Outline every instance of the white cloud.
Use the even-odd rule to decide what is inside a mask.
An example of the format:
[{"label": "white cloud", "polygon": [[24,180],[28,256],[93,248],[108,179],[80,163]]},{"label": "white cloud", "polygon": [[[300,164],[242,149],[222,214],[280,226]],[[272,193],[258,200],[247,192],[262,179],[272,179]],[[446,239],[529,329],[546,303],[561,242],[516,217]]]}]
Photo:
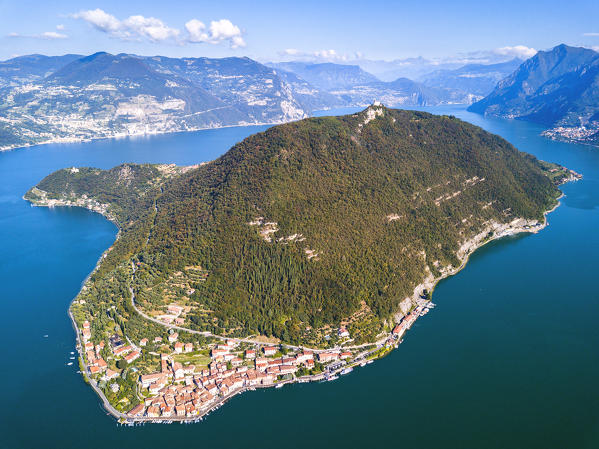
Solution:
[{"label": "white cloud", "polygon": [[338,55],[336,51],[332,49],[328,49],[330,50],[322,50],[316,51],[314,52],[314,56],[321,59],[330,59],[334,60],[338,59],[342,59],[342,57]]},{"label": "white cloud", "polygon": [[46,39],[66,39],[68,36],[66,34],[53,31],[48,31],[50,32],[45,32],[38,36],[41,38]]},{"label": "white cloud", "polygon": [[495,53],[502,56],[519,57],[517,58],[527,59],[533,56],[537,53],[536,49],[522,45],[518,45],[516,46],[508,46],[495,49],[494,52]]},{"label": "white cloud", "polygon": [[279,52],[279,55],[283,57],[291,57],[298,60],[313,61],[340,62],[345,62],[361,59],[365,56],[361,52],[357,52],[350,54],[339,54],[335,49],[325,49],[313,51],[304,51],[293,48],[288,48]]},{"label": "white cloud", "polygon": [[583,33],[583,36],[590,37],[599,37],[599,32],[590,32],[586,33]]},{"label": "white cloud", "polygon": [[153,42],[173,41],[180,44],[193,43],[205,43],[218,44],[224,42],[228,42],[232,48],[244,47],[246,44],[243,38],[241,29],[226,18],[216,21],[211,21],[208,27],[202,22],[197,19],[191,19],[184,25],[187,33],[184,37],[179,29],[167,26],[162,20],[152,17],[145,17],[141,15],[134,15],[121,20],[99,8],[94,10],[81,11],[71,15],[72,18],[84,20],[98,30],[120,39],[127,40],[135,40],[146,39]]},{"label": "white cloud", "polygon": [[87,22],[100,31],[115,34],[121,30],[122,26],[120,21],[115,17],[98,8],[94,10],[81,11],[78,13],[72,14],[72,17],[76,19],[81,19]]},{"label": "white cloud", "polygon": [[6,36],[13,38],[26,38],[35,39],[52,40],[65,39],[69,37],[65,34],[52,31],[48,31],[38,34],[31,34],[31,35],[15,33],[10,33]]},{"label": "white cloud", "polygon": [[161,20],[151,17],[147,18],[140,15],[131,16],[122,22],[121,25],[124,29],[140,36],[145,37],[152,41],[162,41],[177,37],[180,32],[178,29],[167,27]]},{"label": "white cloud", "polygon": [[159,19],[152,17],[146,17],[139,15],[133,15],[122,21],[101,9],[98,8],[94,10],[81,11],[71,16],[76,19],[81,19],[93,26],[97,30],[108,34],[115,37],[127,40],[134,39],[146,38],[154,42],[167,40],[178,36],[180,32],[178,29],[169,27]]},{"label": "white cloud", "polygon": [[246,44],[242,36],[241,30],[228,19],[223,19],[216,21],[211,21],[209,28],[202,22],[197,19],[193,19],[184,24],[188,34],[187,41],[193,43],[206,43],[217,44],[227,40],[232,48],[245,47]]},{"label": "white cloud", "polygon": [[56,26],[56,29],[60,31],[64,30],[65,28],[66,27],[62,24],[60,24]]}]

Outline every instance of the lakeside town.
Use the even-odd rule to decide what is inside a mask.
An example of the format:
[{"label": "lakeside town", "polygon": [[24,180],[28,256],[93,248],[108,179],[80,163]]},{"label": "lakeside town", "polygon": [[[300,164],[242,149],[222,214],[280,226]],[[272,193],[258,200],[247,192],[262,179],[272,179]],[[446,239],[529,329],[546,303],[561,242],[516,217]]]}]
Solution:
[{"label": "lakeside town", "polygon": [[[333,381],[350,372],[357,366],[364,366],[386,355],[400,344],[406,332],[418,318],[426,314],[435,306],[429,299],[438,280],[456,273],[465,266],[469,255],[482,245],[502,237],[522,232],[535,233],[547,226],[547,221],[515,219],[507,224],[494,223],[464,243],[458,252],[460,266],[443,270],[438,278],[430,276],[414,290],[414,295],[406,299],[406,307],[393,318],[395,322],[366,343],[359,344],[348,321],[339,323],[335,328],[327,327],[325,338],[327,346],[296,346],[261,336],[224,336],[201,330],[185,328],[189,307],[180,295],[161,295],[162,302],[159,308],[141,309],[135,290],[129,285],[130,302],[125,303],[137,319],[134,333],[126,332],[114,305],[104,309],[105,313],[94,314],[87,304],[86,296],[75,298],[69,312],[77,333],[80,371],[102,400],[105,409],[123,424],[150,422],[161,423],[198,421],[233,397],[246,391],[262,388],[279,388],[287,384],[317,381]],[[130,271],[122,273],[133,281],[140,264],[130,263]],[[185,267],[201,282],[205,274],[196,267]],[[177,277],[165,283],[174,282],[183,293],[189,285]],[[578,180],[581,176],[571,171],[563,182]]]},{"label": "lakeside town", "polygon": [[[271,387],[279,388],[288,383],[318,381],[330,381],[350,372],[357,366],[363,366],[386,354],[400,344],[405,333],[414,323],[419,316],[424,316],[435,304],[421,297],[417,306],[396,325],[391,332],[373,345],[337,347],[330,349],[289,348],[285,345],[256,342],[252,344],[244,340],[229,338],[201,346],[197,343],[180,341],[180,334],[171,329],[166,340],[161,337],[143,338],[137,343],[115,335],[105,341],[93,342],[90,320],[84,321],[78,336],[78,343],[81,355],[80,366],[86,378],[103,400],[105,408],[122,423],[148,422],[165,423],[176,421],[197,421],[232,397],[245,391]],[[105,388],[115,394],[122,388],[119,379],[134,372],[135,383],[134,390],[139,402],[124,412],[116,410],[97,385],[104,384]],[[145,353],[151,352],[148,347],[160,347],[161,353],[153,352],[160,360],[159,371],[144,373],[137,364]],[[351,344],[351,337],[346,327],[341,327],[336,331],[340,340]],[[202,365],[191,363],[194,358],[201,360]]]},{"label": "lakeside town", "polygon": [[[103,324],[99,322],[95,336],[92,330],[94,323],[87,308],[77,307],[78,320],[69,312],[77,333],[78,347],[80,354],[80,371],[102,400],[105,409],[122,424],[188,422],[198,421],[236,395],[261,388],[280,388],[289,383],[304,383],[316,381],[333,381],[359,367],[363,367],[398,347],[406,333],[419,317],[426,315],[435,305],[430,300],[432,290],[438,280],[456,273],[465,266],[469,255],[482,245],[507,235],[523,232],[536,233],[547,225],[546,219],[542,222],[516,219],[509,223],[495,226],[492,235],[487,228],[465,243],[457,254],[462,262],[459,267],[443,271],[440,277],[428,279],[416,288],[408,307],[391,327],[377,335],[375,340],[362,344],[355,344],[348,326],[342,323],[328,335],[331,345],[326,348],[318,347],[295,346],[258,336],[231,337],[185,328],[187,307],[175,303],[165,304],[162,312],[156,311],[150,315],[138,307],[135,292],[129,287],[132,309],[141,319],[160,326],[163,335],[136,334],[138,341],[133,341],[121,330],[109,337]],[[581,175],[571,172],[564,182],[578,180]],[[74,304],[85,305],[85,299],[75,299]],[[135,264],[131,264],[133,277],[137,268]]]}]

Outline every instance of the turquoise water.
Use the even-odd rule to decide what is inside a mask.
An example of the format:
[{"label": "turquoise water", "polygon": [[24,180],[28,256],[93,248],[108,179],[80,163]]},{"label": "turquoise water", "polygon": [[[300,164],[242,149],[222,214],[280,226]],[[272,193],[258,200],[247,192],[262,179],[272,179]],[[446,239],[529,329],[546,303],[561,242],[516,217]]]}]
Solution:
[{"label": "turquoise water", "polygon": [[485,119],[456,107],[430,108],[431,112],[450,113],[505,137],[522,150],[565,165],[585,175],[584,180],[564,186],[563,205],[549,216],[550,226],[537,235],[506,238],[477,251],[464,271],[440,283],[433,296],[438,308],[417,322],[399,349],[386,358],[331,383],[302,384],[248,393],[237,397],[199,424],[120,427],[103,411],[97,397],[68,363],[75,337],[65,311],[102,251],[112,243],[117,230],[99,215],[79,209],[30,207],[21,197],[26,190],[55,169],[76,164],[108,168],[123,162],[157,162],[189,164],[216,158],[235,142],[264,127],[236,128],[136,139],[109,140],[78,144],[40,146],[0,154],[0,347],[2,355],[0,425],[0,447],[17,448],[175,447],[180,444],[209,447],[273,447],[540,448],[599,448],[599,296],[596,285],[596,262],[599,251],[599,149],[549,141],[539,137],[540,128],[523,122]]}]

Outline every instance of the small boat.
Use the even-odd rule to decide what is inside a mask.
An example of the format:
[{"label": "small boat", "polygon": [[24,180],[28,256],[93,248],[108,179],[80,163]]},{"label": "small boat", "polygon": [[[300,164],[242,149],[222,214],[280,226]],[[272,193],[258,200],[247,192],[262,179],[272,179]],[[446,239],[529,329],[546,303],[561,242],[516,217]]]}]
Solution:
[{"label": "small boat", "polygon": [[48,334],[46,334],[42,337],[47,338],[48,338]]},{"label": "small boat", "polygon": [[285,385],[283,384],[279,384],[274,388],[278,388],[276,389],[281,388]]},{"label": "small boat", "polygon": [[69,366],[73,365],[73,362],[70,362],[66,364]]},{"label": "small boat", "polygon": [[72,351],[71,350],[70,355],[74,355],[74,352]]},{"label": "small boat", "polygon": [[340,374],[343,375],[350,373],[354,370],[353,369],[352,367],[348,367],[348,368],[343,369]]},{"label": "small boat", "polygon": [[329,377],[328,376],[327,381],[332,381],[338,379],[338,376],[334,375]]},{"label": "small boat", "polygon": [[360,362],[360,367],[362,367],[366,366],[366,362],[362,362],[361,364]]},{"label": "small boat", "polygon": [[365,363],[369,364],[373,363],[373,360],[369,360],[369,361]]},{"label": "small boat", "polygon": [[75,359],[75,357],[71,357],[68,359],[73,360]]}]

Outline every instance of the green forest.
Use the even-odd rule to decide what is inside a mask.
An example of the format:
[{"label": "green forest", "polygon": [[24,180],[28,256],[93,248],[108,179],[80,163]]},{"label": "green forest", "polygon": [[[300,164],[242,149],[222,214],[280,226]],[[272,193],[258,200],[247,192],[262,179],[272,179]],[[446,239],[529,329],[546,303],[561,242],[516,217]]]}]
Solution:
[{"label": "green forest", "polygon": [[[83,313],[96,317],[101,313],[117,316],[121,327],[142,328],[144,322],[127,308],[130,284],[141,300],[158,302],[157,288],[188,266],[200,266],[205,276],[189,280],[193,292],[174,291],[194,306],[188,326],[222,335],[262,335],[279,337],[283,342],[322,344],[325,330],[346,321],[356,341],[370,341],[388,324],[404,298],[408,297],[429,272],[438,276],[441,268],[460,265],[455,253],[463,242],[484,229],[490,222],[507,223],[519,217],[543,221],[543,212],[554,206],[560,193],[557,186],[568,171],[519,151],[504,139],[450,116],[436,116],[421,112],[372,107],[360,113],[339,117],[312,118],[273,127],[247,138],[212,163],[192,168],[128,164],[104,171],[95,169],[61,170],[47,177],[25,196],[34,203],[42,190],[49,198],[72,199],[85,195],[109,206],[107,215],[119,226],[120,234],[81,294],[87,298]],[[138,267],[134,282],[128,269],[132,261]]]}]

